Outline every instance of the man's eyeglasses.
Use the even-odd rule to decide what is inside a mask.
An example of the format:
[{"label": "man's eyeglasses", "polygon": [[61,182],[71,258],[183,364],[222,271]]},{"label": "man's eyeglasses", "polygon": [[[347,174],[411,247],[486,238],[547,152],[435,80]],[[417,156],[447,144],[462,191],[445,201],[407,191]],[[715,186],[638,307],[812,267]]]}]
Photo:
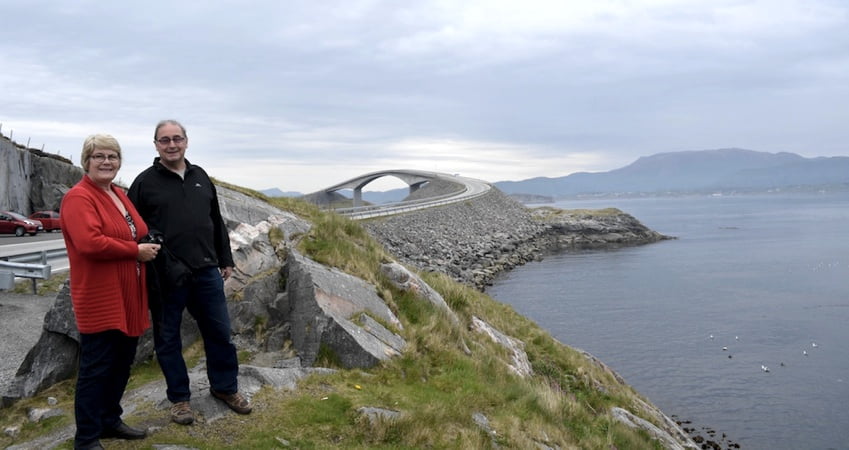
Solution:
[{"label": "man's eyeglasses", "polygon": [[179,136],[176,136],[172,137],[161,137],[155,141],[162,145],[167,145],[171,143],[172,142],[175,144],[179,144],[185,141],[186,139],[185,137]]},{"label": "man's eyeglasses", "polygon": [[95,154],[91,155],[90,159],[98,163],[101,163],[107,160],[110,162],[116,162],[120,160],[120,156],[115,154],[106,155],[104,154]]}]

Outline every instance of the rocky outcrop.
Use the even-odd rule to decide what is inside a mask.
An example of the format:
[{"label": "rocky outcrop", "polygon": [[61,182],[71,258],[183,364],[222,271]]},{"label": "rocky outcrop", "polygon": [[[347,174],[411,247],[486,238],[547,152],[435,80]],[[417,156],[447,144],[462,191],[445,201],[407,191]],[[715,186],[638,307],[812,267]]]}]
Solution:
[{"label": "rocky outcrop", "polygon": [[62,198],[67,191],[82,178],[83,172],[81,168],[73,166],[67,159],[53,155],[49,155],[35,149],[28,149],[11,141],[4,136],[0,136],[0,179],[4,180],[0,185],[0,209],[15,211],[26,215],[39,210],[58,210]]},{"label": "rocky outcrop", "polygon": [[381,273],[387,277],[392,285],[404,291],[413,293],[418,298],[430,303],[445,313],[454,324],[459,324],[459,320],[455,313],[449,307],[442,296],[427,284],[417,275],[395,261],[381,264]]},{"label": "rocky outcrop", "polygon": [[401,354],[406,343],[402,337],[383,325],[399,330],[403,328],[400,322],[382,299],[377,294],[375,287],[362,280],[334,269],[316,263],[294,251],[289,254],[287,265],[287,281],[289,296],[299,299],[292,304],[290,320],[292,326],[291,333],[293,344],[299,355],[303,364],[310,366],[314,363],[322,350],[330,352],[330,356],[345,368],[370,367],[385,359]]},{"label": "rocky outcrop", "polygon": [[[646,420],[636,416],[626,409],[615,407],[611,409],[611,414],[614,419],[632,428],[636,428],[643,429],[662,444],[663,448],[673,450],[680,450],[691,449],[695,450],[700,448],[697,444],[682,434],[678,437],[682,437],[686,440],[678,440],[668,431],[657,426]],[[674,434],[679,434],[680,430],[671,432]]]},{"label": "rocky outcrop", "polygon": [[533,372],[530,362],[524,348],[524,343],[519,340],[505,334],[476,316],[472,318],[470,330],[486,335],[495,343],[505,348],[511,356],[511,360],[505,363],[512,372],[521,377],[529,377]]},{"label": "rocky outcrop", "polygon": [[548,207],[542,207],[532,210],[533,217],[549,225],[551,229],[551,234],[556,238],[557,248],[613,248],[621,246],[640,245],[673,238],[659,233],[648,228],[631,215],[614,208],[598,210],[564,210]]}]

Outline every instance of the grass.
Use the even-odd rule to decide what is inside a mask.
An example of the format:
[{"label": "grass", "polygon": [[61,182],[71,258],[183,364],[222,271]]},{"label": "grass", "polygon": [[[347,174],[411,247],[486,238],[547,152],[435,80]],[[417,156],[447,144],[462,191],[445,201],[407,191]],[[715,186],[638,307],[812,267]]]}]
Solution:
[{"label": "grass", "polygon": [[12,292],[20,294],[33,294],[32,281],[36,280],[36,290],[35,294],[41,296],[49,295],[54,293],[58,293],[68,278],[68,271],[56,274],[51,274],[50,279],[31,279],[21,280],[16,282]]},{"label": "grass", "polygon": [[549,220],[552,218],[560,216],[583,216],[604,217],[621,215],[622,211],[616,208],[592,209],[561,209],[548,206],[541,206],[533,208],[536,220]]},{"label": "grass", "polygon": [[[254,411],[250,416],[227,415],[210,426],[183,427],[167,422],[167,411],[141,410],[130,417],[127,422],[157,424],[162,427],[144,441],[110,441],[109,448],[145,449],[157,444],[174,444],[203,449],[231,447],[264,449],[281,448],[317,449],[334,448],[404,449],[423,448],[537,448],[540,444],[562,448],[602,449],[617,448],[640,449],[662,448],[644,432],[634,430],[612,420],[608,412],[613,405],[641,414],[634,404],[639,397],[631,388],[616,381],[613,375],[555,339],[507,305],[496,302],[488,296],[438,273],[421,273],[426,282],[443,296],[462,324],[470,324],[472,316],[479,317],[502,332],[523,341],[535,375],[522,379],[508,370],[509,354],[486,336],[452,322],[443,311],[391,286],[379,272],[379,265],[391,258],[358,223],[292,199],[271,199],[273,204],[309,219],[314,226],[300,242],[299,250],[314,259],[371,282],[405,327],[400,332],[408,344],[402,355],[367,370],[340,370],[333,374],[303,378],[295,392],[265,388],[253,397]],[[50,388],[67,414],[44,423],[24,425],[19,438],[0,437],[0,447],[23,441],[72,421],[73,381]],[[44,402],[45,393],[0,412],[0,425],[18,421],[28,407]],[[155,362],[135,366],[130,386],[139,386],[160,377]],[[357,411],[366,405],[401,412],[399,419],[372,421]],[[325,348],[317,361],[325,366],[338,367],[338,357]],[[191,367],[203,354],[200,343],[186,349],[187,362]],[[473,420],[476,413],[485,415],[494,433],[488,433]]]}]

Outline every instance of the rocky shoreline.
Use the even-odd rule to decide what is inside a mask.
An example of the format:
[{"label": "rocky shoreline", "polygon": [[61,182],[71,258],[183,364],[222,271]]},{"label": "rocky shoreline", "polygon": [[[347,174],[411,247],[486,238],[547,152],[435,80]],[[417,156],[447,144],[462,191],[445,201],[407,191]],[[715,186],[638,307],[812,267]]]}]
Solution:
[{"label": "rocky shoreline", "polygon": [[495,188],[483,197],[471,201],[363,222],[364,228],[403,263],[422,270],[446,273],[457,281],[473,286],[482,291],[501,273],[554,252],[566,249],[603,248],[646,244],[672,238],[650,230],[632,216],[616,209],[594,210],[561,210],[549,207],[528,208]]}]

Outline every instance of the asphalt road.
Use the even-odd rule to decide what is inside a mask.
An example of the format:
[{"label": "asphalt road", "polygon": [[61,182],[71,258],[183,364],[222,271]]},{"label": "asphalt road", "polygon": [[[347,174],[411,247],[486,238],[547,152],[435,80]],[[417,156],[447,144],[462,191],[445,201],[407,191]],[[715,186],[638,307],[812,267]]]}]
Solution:
[{"label": "asphalt road", "polygon": [[63,239],[62,231],[53,231],[51,232],[41,232],[34,236],[27,235],[20,237],[14,236],[14,234],[0,234],[0,245],[34,242],[56,239]]},{"label": "asphalt road", "polygon": [[42,296],[27,294],[18,294],[7,291],[0,291],[0,392],[3,392],[11,381],[27,353],[38,340],[41,334],[44,316],[53,304],[57,294]]}]

